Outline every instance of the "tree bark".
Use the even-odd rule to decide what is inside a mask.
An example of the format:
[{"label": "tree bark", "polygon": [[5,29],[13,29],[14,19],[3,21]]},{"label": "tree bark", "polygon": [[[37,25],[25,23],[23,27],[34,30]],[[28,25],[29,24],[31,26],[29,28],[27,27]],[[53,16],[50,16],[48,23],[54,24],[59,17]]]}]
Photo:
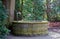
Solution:
[{"label": "tree bark", "polygon": [[9,16],[9,20],[10,22],[14,21],[14,16],[15,4],[15,0],[10,0],[10,9],[9,13],[10,11]]}]

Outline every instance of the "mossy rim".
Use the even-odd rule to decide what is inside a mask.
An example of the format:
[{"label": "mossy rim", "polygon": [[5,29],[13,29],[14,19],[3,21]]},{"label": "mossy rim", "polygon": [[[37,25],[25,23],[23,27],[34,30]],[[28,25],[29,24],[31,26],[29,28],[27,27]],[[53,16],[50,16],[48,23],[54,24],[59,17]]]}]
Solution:
[{"label": "mossy rim", "polygon": [[36,23],[47,24],[49,22],[47,21],[14,21],[11,23]]}]

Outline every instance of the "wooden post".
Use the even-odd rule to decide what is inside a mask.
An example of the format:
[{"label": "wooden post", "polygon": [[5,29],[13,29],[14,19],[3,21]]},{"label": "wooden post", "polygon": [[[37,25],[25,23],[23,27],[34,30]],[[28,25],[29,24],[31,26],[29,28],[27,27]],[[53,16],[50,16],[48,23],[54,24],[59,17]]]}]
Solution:
[{"label": "wooden post", "polygon": [[9,16],[9,22],[15,21],[14,20],[14,14],[15,4],[15,0],[10,0],[10,9],[9,13],[10,11]]}]

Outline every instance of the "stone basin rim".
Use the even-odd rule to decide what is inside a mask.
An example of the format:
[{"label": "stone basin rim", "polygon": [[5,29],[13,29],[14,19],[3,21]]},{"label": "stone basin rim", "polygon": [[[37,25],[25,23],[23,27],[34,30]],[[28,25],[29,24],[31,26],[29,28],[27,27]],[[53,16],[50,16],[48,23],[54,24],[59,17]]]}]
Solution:
[{"label": "stone basin rim", "polygon": [[47,24],[49,22],[47,21],[14,21],[11,23],[38,23]]}]

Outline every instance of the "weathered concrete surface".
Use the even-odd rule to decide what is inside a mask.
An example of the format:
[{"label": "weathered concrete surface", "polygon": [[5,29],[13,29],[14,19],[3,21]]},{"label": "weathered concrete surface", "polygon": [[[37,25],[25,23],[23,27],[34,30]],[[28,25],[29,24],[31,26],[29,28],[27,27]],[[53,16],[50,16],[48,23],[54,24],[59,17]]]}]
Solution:
[{"label": "weathered concrete surface", "polygon": [[49,36],[44,36],[32,37],[22,37],[12,36],[8,36],[8,38],[6,39],[53,39]]}]

